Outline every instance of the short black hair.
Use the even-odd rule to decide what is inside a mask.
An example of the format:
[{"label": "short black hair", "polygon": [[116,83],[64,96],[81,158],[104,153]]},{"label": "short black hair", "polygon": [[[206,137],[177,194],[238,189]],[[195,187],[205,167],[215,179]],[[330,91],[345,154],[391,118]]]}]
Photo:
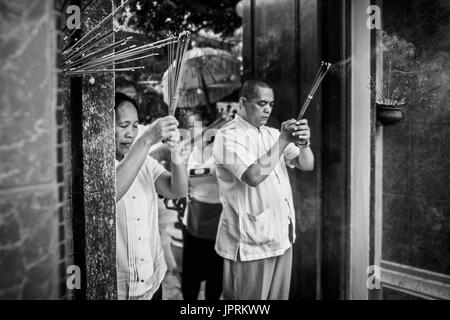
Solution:
[{"label": "short black hair", "polygon": [[246,81],[245,81],[242,86],[239,93],[239,98],[244,97],[248,99],[251,99],[257,97],[258,93],[258,88],[267,88],[272,89],[266,82],[256,79],[251,79]]},{"label": "short black hair", "polygon": [[120,92],[116,92],[115,95],[115,103],[114,110],[117,114],[117,108],[118,110],[119,106],[125,102],[128,102],[132,104],[135,108],[139,118],[139,107],[136,101],[130,97]]},{"label": "short black hair", "polygon": [[115,87],[116,89],[123,88],[132,87],[136,89],[137,91],[137,88],[135,82],[129,80],[123,77],[117,77],[115,80]]}]

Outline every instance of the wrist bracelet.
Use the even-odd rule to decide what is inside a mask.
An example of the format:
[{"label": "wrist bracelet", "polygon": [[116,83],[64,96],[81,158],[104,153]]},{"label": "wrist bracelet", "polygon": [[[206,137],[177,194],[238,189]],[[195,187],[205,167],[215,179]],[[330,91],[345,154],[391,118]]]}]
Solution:
[{"label": "wrist bracelet", "polygon": [[297,142],[294,144],[301,149],[307,148],[310,147],[311,144],[309,139],[306,143],[302,144],[301,144]]}]

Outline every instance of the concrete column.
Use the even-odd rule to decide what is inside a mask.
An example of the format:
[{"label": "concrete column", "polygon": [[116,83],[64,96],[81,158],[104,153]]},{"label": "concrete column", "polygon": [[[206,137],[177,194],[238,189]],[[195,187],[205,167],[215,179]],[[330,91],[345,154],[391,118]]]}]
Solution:
[{"label": "concrete column", "polygon": [[[82,112],[83,180],[84,189],[85,241],[86,273],[86,299],[116,299],[115,238],[115,150],[114,127],[114,73],[97,73],[83,76],[82,85]],[[82,30],[83,34],[87,32],[113,11],[111,0],[101,0],[91,4],[82,15]],[[113,23],[111,19],[100,32],[113,29]],[[109,37],[103,44],[112,43],[113,39]],[[82,4],[88,1],[83,0]]]},{"label": "concrete column", "polygon": [[26,1],[1,1],[0,38],[0,299],[53,299],[57,297],[58,264],[59,260],[57,248],[58,236],[58,226],[57,207],[63,198],[58,198],[57,177],[57,127],[55,114],[56,110],[56,44],[54,7],[52,0]]}]

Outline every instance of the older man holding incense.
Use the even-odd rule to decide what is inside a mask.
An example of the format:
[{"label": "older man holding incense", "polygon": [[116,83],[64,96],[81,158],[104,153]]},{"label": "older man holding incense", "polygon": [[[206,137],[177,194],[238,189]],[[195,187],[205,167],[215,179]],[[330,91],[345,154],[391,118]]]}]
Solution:
[{"label": "older man holding incense", "polygon": [[223,299],[239,300],[288,299],[290,285],[292,261],[292,246],[295,240],[295,214],[291,188],[286,165],[306,171],[314,170],[314,157],[310,147],[310,131],[307,120],[288,120],[282,123],[281,131],[265,126],[274,106],[274,92],[265,82],[250,79],[243,84],[240,93],[241,114],[221,129],[216,136],[213,155],[217,164],[217,172],[220,189],[220,196],[223,207],[218,229],[215,248],[218,254],[224,258]]}]

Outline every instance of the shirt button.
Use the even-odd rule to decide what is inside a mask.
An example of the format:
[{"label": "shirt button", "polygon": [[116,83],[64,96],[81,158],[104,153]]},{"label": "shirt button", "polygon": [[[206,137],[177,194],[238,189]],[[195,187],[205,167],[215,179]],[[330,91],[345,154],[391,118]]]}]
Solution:
[{"label": "shirt button", "polygon": [[141,258],[141,262],[144,261],[144,258]]},{"label": "shirt button", "polygon": [[145,280],[140,280],[141,283],[145,282],[143,281]]},{"label": "shirt button", "polygon": [[137,218],[137,221],[140,221],[140,218]]},{"label": "shirt button", "polygon": [[133,196],[131,197],[134,199],[137,197]]},{"label": "shirt button", "polygon": [[141,237],[139,237],[138,240],[141,240]]}]

